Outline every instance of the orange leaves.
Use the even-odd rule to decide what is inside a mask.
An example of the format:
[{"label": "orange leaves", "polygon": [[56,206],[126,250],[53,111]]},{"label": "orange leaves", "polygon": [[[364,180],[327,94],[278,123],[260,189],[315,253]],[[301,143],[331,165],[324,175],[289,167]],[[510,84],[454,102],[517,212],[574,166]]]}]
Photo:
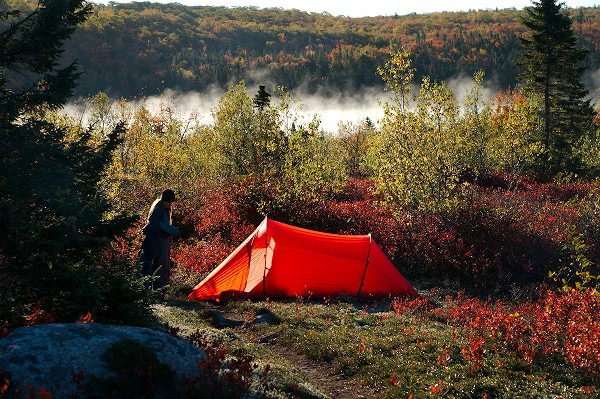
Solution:
[{"label": "orange leaves", "polygon": [[410,313],[429,310],[433,308],[433,305],[427,297],[408,298],[406,297],[397,297],[392,300],[391,307],[396,315],[400,315]]},{"label": "orange leaves", "polygon": [[4,394],[6,394],[10,386],[10,380],[4,375],[4,371],[0,368],[0,397],[4,397]]},{"label": "orange leaves", "polygon": [[600,374],[600,301],[596,295],[594,290],[590,289],[582,292],[573,291],[562,295],[573,299],[566,328],[565,353],[566,357],[570,363],[579,368],[582,368],[599,378]]},{"label": "orange leaves", "polygon": [[444,385],[442,380],[440,380],[436,383],[431,385],[430,388],[430,394],[433,395],[440,395],[443,393]]},{"label": "orange leaves", "polygon": [[397,373],[394,372],[392,376],[389,380],[390,384],[391,384],[394,386],[400,386],[402,383],[403,382],[399,379],[398,378]]},{"label": "orange leaves", "polygon": [[[483,369],[485,359],[489,352],[510,354],[527,363],[534,363],[538,356],[556,355],[561,356],[575,367],[583,370],[594,376],[600,376],[600,300],[593,289],[579,291],[575,290],[557,293],[545,291],[537,301],[510,306],[502,302],[497,302],[493,304],[475,299],[459,299],[443,316],[452,323],[463,326],[470,334],[468,343],[462,349],[461,353],[469,363],[471,372],[477,372]],[[439,357],[438,363],[443,362],[443,357]]]},{"label": "orange leaves", "polygon": [[363,339],[359,345],[359,353],[364,353],[367,349],[365,344],[365,340]]},{"label": "orange leaves", "polygon": [[469,344],[462,348],[461,352],[469,363],[471,373],[476,373],[483,368],[484,356],[486,352],[485,345],[485,339],[480,336],[471,335]]},{"label": "orange leaves", "polygon": [[597,387],[593,386],[584,386],[582,387],[581,388],[582,392],[587,395],[590,395],[596,392],[597,392]]},{"label": "orange leaves", "polygon": [[447,369],[448,363],[451,359],[450,353],[448,349],[445,349],[437,358],[437,364]]},{"label": "orange leaves", "polygon": [[80,315],[78,321],[77,319],[77,323],[93,323],[94,321],[92,316],[90,312],[88,312],[85,314]]},{"label": "orange leaves", "polygon": [[40,307],[34,306],[32,310],[32,313],[25,315],[25,326],[31,326],[39,324],[45,324],[50,323],[55,321],[52,315],[49,314],[44,310]]}]

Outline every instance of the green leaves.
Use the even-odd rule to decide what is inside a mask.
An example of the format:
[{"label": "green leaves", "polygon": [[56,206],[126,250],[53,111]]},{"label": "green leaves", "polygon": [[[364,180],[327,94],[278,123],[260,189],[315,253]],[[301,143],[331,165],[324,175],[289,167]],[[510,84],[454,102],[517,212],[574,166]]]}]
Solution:
[{"label": "green leaves", "polygon": [[[28,302],[44,302],[48,309],[85,285],[80,281],[72,282],[79,273],[75,269],[82,265],[91,269],[101,262],[101,251],[112,240],[130,227],[134,219],[126,214],[115,211],[100,183],[125,130],[123,123],[116,123],[98,139],[92,130],[81,127],[71,130],[50,112],[61,108],[72,94],[78,75],[76,64],[61,61],[63,44],[91,11],[91,5],[84,0],[40,0],[37,7],[26,16],[10,12],[0,14],[0,18],[8,17],[0,36],[0,141],[3,145],[0,161],[0,192],[3,202],[0,212],[0,220],[4,226],[0,241],[0,274],[9,281],[22,281],[28,292],[28,298],[19,298],[25,306]],[[10,77],[17,75],[29,79],[26,85],[18,86]],[[69,312],[57,305],[53,310],[61,316]]]},{"label": "green leaves", "polygon": [[443,83],[432,82],[428,77],[423,78],[418,95],[414,100],[410,97],[412,79],[414,71],[410,66],[409,54],[405,52],[396,52],[391,54],[391,59],[380,72],[394,95],[392,101],[384,104],[384,117],[382,121],[382,132],[374,138],[374,145],[370,157],[371,167],[378,180],[378,190],[388,197],[386,201],[401,212],[402,206],[417,210],[437,212],[447,214],[459,207],[464,198],[460,177],[468,168],[472,146],[468,132],[459,128],[460,115],[458,103],[451,90]]},{"label": "green leaves", "polygon": [[494,169],[502,171],[513,181],[525,173],[534,170],[539,164],[539,159],[544,152],[545,148],[539,140],[539,131],[540,121],[537,110],[538,103],[534,99],[528,98],[519,90],[501,92],[490,101],[490,108],[489,122],[487,127],[488,133],[487,152]]},{"label": "green leaves", "polygon": [[218,108],[213,112],[216,147],[215,159],[220,162],[218,176],[236,181],[247,179],[261,182],[274,196],[264,196],[256,203],[260,213],[268,214],[277,209],[288,208],[296,201],[315,201],[336,188],[345,180],[346,175],[341,148],[337,146],[333,137],[320,131],[320,122],[317,117],[305,125],[296,126],[297,118],[294,113],[294,99],[280,87],[276,90],[277,99],[272,101],[265,93],[260,91],[256,98],[262,98],[261,102],[252,101],[247,93],[244,81],[233,87],[220,100]]},{"label": "green leaves", "polygon": [[595,264],[588,257],[589,245],[584,235],[578,231],[576,226],[573,225],[568,227],[565,233],[567,242],[562,247],[563,256],[562,265],[558,271],[550,273],[549,277],[556,282],[560,280],[563,286],[563,290],[568,291],[574,289],[581,290],[591,288],[596,292],[600,286],[600,276],[593,273]]},{"label": "green leaves", "polygon": [[285,153],[286,144],[284,134],[279,125],[279,112],[265,100],[261,101],[261,106],[255,108],[253,102],[247,94],[245,82],[241,81],[238,85],[232,87],[219,102],[218,108],[212,113],[215,121],[214,129],[216,134],[218,149],[223,163],[221,170],[226,177],[257,175],[274,175],[278,173]]}]

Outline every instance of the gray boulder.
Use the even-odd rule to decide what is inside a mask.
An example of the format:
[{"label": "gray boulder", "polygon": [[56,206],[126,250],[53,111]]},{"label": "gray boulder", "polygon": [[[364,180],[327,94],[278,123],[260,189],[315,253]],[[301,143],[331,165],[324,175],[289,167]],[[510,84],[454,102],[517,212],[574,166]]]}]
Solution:
[{"label": "gray boulder", "polygon": [[194,379],[200,377],[203,372],[198,362],[206,358],[204,351],[188,342],[166,333],[146,328],[85,323],[86,324],[51,324],[20,328],[0,340],[0,369],[4,369],[10,375],[11,383],[23,393],[27,387],[42,388],[53,394],[53,398],[71,398],[78,395],[78,387],[73,375],[81,375],[84,379],[92,375],[103,379],[117,377],[102,358],[103,354],[114,344],[125,339],[136,341],[155,352],[159,361],[169,366],[178,378]]}]

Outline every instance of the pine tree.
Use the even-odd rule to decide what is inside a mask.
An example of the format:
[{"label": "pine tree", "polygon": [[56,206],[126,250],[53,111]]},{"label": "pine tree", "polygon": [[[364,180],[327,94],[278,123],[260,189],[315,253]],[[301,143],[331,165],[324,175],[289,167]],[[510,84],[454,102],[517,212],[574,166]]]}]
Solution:
[{"label": "pine tree", "polygon": [[254,99],[254,103],[255,107],[261,110],[266,106],[270,105],[270,100],[271,94],[267,92],[266,93],[265,86],[261,85],[258,92],[255,96]]},{"label": "pine tree", "polygon": [[[84,21],[91,12],[91,5],[84,0],[39,0],[36,7],[28,14],[9,9],[4,0],[0,0],[0,137],[2,156],[0,160],[0,223],[2,230],[0,237],[0,292],[0,301],[12,291],[16,296],[20,293],[12,284],[16,281],[26,285],[29,298],[59,296],[68,290],[78,291],[71,281],[77,279],[72,274],[73,266],[98,262],[100,252],[114,236],[123,232],[133,222],[130,217],[112,211],[110,202],[99,187],[99,182],[117,144],[124,125],[119,125],[101,145],[93,142],[91,132],[84,129],[79,133],[77,140],[67,139],[67,130],[46,118],[46,112],[60,109],[72,94],[79,74],[76,63],[61,64],[62,46],[78,25]],[[21,85],[13,82],[28,82]]]},{"label": "pine tree", "polygon": [[579,162],[573,154],[573,148],[589,130],[593,120],[594,112],[589,100],[585,99],[589,93],[580,81],[585,69],[582,65],[587,51],[577,48],[577,40],[573,32],[571,19],[556,0],[533,1],[533,6],[526,8],[521,22],[529,29],[529,34],[521,39],[523,49],[522,54],[520,80],[524,85],[528,93],[538,98],[542,108],[543,131],[541,141],[545,147],[544,166],[545,172],[552,173],[577,170]]}]

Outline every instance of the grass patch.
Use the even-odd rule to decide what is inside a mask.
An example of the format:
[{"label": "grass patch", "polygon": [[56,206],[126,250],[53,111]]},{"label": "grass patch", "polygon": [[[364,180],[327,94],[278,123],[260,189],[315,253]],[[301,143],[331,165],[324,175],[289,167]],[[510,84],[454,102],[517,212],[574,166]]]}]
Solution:
[{"label": "grass patch", "polygon": [[[267,366],[266,381],[259,381],[261,378],[259,373],[255,373],[255,382],[250,390],[251,397],[275,399],[295,398],[308,399],[325,399],[329,397],[306,378],[289,360],[261,344],[254,337],[250,328],[237,329],[229,328],[218,329],[211,325],[211,311],[214,306],[199,302],[170,301],[166,303],[154,305],[153,310],[157,318],[163,324],[159,326],[154,326],[177,331],[177,334],[184,338],[190,339],[193,335],[200,335],[208,342],[219,342],[228,354],[241,353],[252,357],[257,370],[264,370]],[[243,317],[246,307],[240,302],[240,308],[233,307],[232,310]]]},{"label": "grass patch", "polygon": [[[497,350],[488,340],[480,346],[469,330],[448,320],[440,311],[453,305],[439,298],[436,307],[425,301],[415,304],[399,304],[392,300],[365,303],[343,298],[318,301],[301,300],[271,301],[233,301],[221,306],[200,302],[174,302],[154,306],[155,315],[164,323],[180,329],[180,334],[186,336],[198,331],[210,340],[220,340],[230,353],[240,351],[252,357],[259,369],[269,366],[268,382],[254,392],[256,397],[275,398],[328,398],[316,383],[309,381],[291,359],[281,355],[281,348],[303,355],[317,366],[332,368],[342,375],[347,383],[359,385],[376,399],[441,397],[464,398],[579,398],[600,397],[597,380],[558,357],[546,356],[530,363],[508,351]],[[214,311],[238,321],[233,327],[215,328],[212,324]],[[270,322],[263,322],[266,316]]]},{"label": "grass patch", "polygon": [[367,304],[342,301],[316,302],[299,301],[239,302],[227,304],[227,311],[245,313],[262,311],[265,307],[279,319],[279,324],[256,324],[248,326],[246,335],[253,338],[271,335],[277,336],[277,343],[304,353],[317,362],[329,364],[350,379],[358,381],[373,392],[373,398],[393,398],[438,396],[464,398],[511,398],[588,397],[598,395],[598,389],[591,387],[594,381],[558,359],[530,364],[508,354],[497,353],[483,348],[482,358],[475,368],[469,358],[471,341],[467,331],[436,318],[434,311],[418,311],[405,314],[396,314],[390,301]]}]

